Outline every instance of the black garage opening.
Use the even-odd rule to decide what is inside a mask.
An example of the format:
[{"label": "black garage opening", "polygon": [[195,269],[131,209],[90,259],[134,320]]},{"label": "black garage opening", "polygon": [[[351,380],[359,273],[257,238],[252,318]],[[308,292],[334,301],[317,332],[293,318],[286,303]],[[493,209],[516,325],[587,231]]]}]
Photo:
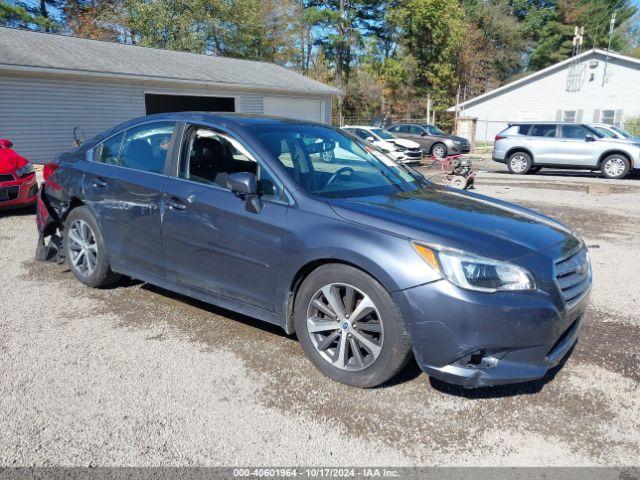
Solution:
[{"label": "black garage opening", "polygon": [[232,97],[220,97],[200,96],[178,95],[152,94],[145,94],[145,100],[146,114],[151,114],[171,112],[190,111],[230,112],[235,112],[235,99]]}]

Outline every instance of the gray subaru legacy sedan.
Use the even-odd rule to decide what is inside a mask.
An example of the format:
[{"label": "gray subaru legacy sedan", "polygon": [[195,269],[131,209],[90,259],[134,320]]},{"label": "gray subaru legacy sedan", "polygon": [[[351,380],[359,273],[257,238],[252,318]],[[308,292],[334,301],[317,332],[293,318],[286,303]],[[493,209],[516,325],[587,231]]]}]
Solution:
[{"label": "gray subaru legacy sedan", "polygon": [[289,334],[295,333],[311,362],[328,377],[358,387],[373,387],[393,378],[413,354],[421,368],[432,377],[470,388],[536,380],[565,358],[576,342],[593,280],[586,246],[571,229],[539,213],[492,198],[438,186],[358,140],[324,124],[235,114],[178,113],[155,115],[129,121],[99,135],[47,165],[38,203],[39,259],[65,258],[77,280],[91,287],[103,287],[128,276],[281,326]]}]

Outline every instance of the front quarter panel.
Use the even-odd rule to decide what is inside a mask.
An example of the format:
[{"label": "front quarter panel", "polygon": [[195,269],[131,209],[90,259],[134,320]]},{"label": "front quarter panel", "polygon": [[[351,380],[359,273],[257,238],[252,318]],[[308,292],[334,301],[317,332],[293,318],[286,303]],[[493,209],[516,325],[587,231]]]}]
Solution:
[{"label": "front quarter panel", "polygon": [[344,220],[336,216],[327,205],[327,215],[321,215],[296,208],[290,209],[286,221],[286,230],[284,243],[283,280],[282,290],[289,292],[296,274],[305,266],[312,262],[323,261],[333,261],[351,264],[368,273],[383,285],[387,291],[392,292],[427,283],[440,279],[439,275],[420,258],[407,238],[395,235]]}]

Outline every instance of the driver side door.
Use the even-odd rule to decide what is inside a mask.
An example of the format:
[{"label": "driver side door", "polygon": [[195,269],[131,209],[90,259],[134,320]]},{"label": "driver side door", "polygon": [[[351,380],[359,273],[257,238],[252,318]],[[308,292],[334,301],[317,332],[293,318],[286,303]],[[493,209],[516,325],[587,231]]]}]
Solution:
[{"label": "driver side door", "polygon": [[[165,269],[169,277],[184,284],[229,297],[266,310],[275,311],[282,299],[275,294],[282,253],[283,227],[288,207],[284,189],[274,176],[234,137],[207,126],[188,125],[182,139],[181,155],[175,173],[165,182],[162,221],[162,228],[165,256]],[[245,201],[226,187],[226,178],[229,174],[243,171],[257,174],[263,208],[258,214],[245,209]]]}]

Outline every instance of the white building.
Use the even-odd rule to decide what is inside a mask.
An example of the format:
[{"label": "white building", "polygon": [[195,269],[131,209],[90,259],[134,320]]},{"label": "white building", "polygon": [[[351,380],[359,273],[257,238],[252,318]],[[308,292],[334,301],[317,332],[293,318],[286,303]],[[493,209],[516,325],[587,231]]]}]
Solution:
[{"label": "white building", "polygon": [[0,27],[0,138],[10,138],[19,154],[37,163],[45,163],[52,160],[58,152],[68,150],[73,144],[73,127],[80,127],[88,138],[123,121],[150,113],[191,110],[208,111],[230,111],[281,116],[330,123],[332,97],[340,91],[275,64],[172,51]]},{"label": "white building", "polygon": [[[459,117],[476,118],[476,141],[493,141],[494,136],[507,126],[508,122],[536,120],[592,122],[602,122],[623,126],[629,119],[640,116],[640,59],[596,49],[585,52],[459,104]],[[455,111],[454,106],[447,111]]]}]

